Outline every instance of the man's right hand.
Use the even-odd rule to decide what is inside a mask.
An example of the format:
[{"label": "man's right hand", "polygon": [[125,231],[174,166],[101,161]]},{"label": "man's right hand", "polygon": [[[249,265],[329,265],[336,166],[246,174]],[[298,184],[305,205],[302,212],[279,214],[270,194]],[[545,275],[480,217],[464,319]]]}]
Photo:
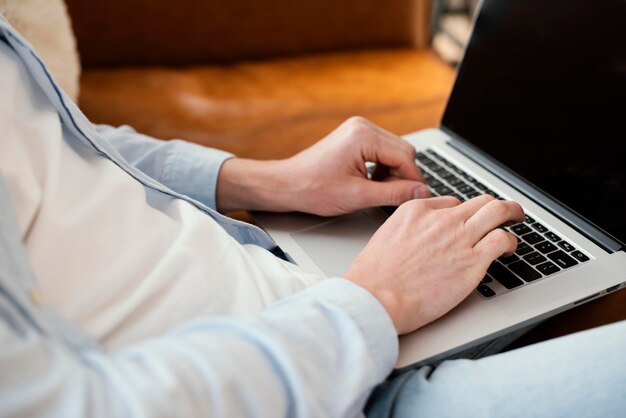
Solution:
[{"label": "man's right hand", "polygon": [[484,276],[490,263],[501,255],[513,253],[517,245],[516,237],[500,228],[501,225],[523,221],[524,213],[520,205],[511,201],[501,201],[485,194],[461,204],[457,198],[445,197],[409,201],[400,206],[396,211],[375,234],[344,276],[372,293],[382,304],[389,314],[399,334],[409,333],[442,316],[466,298]]}]

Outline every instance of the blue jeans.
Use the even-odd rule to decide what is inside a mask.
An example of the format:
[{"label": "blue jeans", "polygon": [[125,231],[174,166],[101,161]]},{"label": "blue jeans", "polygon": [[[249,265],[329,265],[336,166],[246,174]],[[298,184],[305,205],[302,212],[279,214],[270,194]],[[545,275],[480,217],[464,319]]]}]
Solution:
[{"label": "blue jeans", "polygon": [[366,414],[369,418],[444,417],[626,417],[626,320],[616,323],[476,360],[448,360],[435,367],[428,366],[394,375],[375,390],[368,403]]}]

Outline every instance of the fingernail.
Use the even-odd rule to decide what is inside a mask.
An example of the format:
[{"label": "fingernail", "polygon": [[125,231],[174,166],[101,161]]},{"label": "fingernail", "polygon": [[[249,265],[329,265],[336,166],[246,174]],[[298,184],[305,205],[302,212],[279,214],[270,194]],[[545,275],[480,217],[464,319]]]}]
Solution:
[{"label": "fingernail", "polygon": [[430,196],[430,192],[427,186],[423,184],[419,184],[414,190],[413,194],[413,198],[416,199],[422,198],[426,198]]}]

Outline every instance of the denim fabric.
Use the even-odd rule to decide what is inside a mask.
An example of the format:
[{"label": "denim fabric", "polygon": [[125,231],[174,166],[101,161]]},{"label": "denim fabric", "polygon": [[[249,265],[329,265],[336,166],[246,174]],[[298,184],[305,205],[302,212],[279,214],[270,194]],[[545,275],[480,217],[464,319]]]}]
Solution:
[{"label": "denim fabric", "polygon": [[626,320],[617,323],[476,360],[455,360],[445,361],[435,367],[425,367],[395,375],[378,387],[369,400],[366,412],[369,418],[440,417],[562,417],[566,418],[623,417],[626,413],[626,372],[624,366],[626,342]]}]

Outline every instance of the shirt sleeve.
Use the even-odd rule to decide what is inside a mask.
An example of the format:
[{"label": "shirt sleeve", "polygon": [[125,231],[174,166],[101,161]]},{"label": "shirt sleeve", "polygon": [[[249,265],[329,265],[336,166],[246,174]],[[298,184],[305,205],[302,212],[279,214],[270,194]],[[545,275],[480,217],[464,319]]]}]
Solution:
[{"label": "shirt sleeve", "polygon": [[344,279],[334,277],[281,301],[256,316],[238,318],[202,319],[186,325],[166,335],[114,353],[94,351],[80,352],[78,356],[39,334],[8,338],[6,334],[7,322],[0,321],[1,350],[0,403],[9,416],[52,416],[207,417],[358,417],[372,389],[386,377],[396,363],[398,344],[393,325],[381,304],[364,289]]},{"label": "shirt sleeve", "polygon": [[216,209],[216,189],[219,172],[224,161],[233,157],[233,154],[223,151],[180,140],[163,141],[138,133],[132,128],[128,126],[114,127],[106,125],[94,125],[99,134],[117,149],[120,154],[132,165],[157,181],[177,192],[188,196],[203,203],[209,207]]}]

